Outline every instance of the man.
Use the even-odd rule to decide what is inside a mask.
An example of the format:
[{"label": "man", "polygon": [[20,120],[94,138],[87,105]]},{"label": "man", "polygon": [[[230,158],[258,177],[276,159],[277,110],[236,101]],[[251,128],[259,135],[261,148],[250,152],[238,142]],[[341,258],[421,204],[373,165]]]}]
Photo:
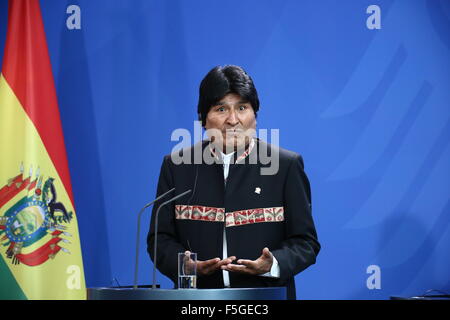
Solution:
[{"label": "man", "polygon": [[[315,262],[320,247],[311,213],[311,195],[309,181],[303,169],[303,160],[299,154],[268,144],[254,137],[259,101],[252,79],[243,69],[237,66],[219,66],[212,69],[201,82],[198,107],[199,118],[210,139],[164,158],[159,179],[157,195],[175,187],[178,193],[192,188],[192,193],[179,199],[176,203],[161,210],[159,217],[157,268],[177,285],[177,253],[188,251],[196,252],[198,257],[197,270],[197,288],[253,287],[286,286],[288,299],[296,299],[294,276]],[[153,260],[154,227],[155,204],[148,240],[148,251]],[[268,158],[277,159],[278,167],[274,174],[263,174]],[[213,163],[195,158],[196,148],[201,148],[201,154],[212,157]],[[173,159],[187,156],[191,160],[177,165]],[[265,158],[258,150],[268,152]]]}]

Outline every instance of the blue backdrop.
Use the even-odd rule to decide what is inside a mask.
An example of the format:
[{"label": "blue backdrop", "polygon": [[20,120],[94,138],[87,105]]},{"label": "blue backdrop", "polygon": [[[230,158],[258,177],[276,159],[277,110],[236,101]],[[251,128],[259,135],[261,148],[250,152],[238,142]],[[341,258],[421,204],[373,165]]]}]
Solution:
[{"label": "blue backdrop", "polygon": [[[169,139],[175,128],[194,129],[199,81],[214,65],[235,64],[243,66],[254,79],[261,101],[258,128],[280,128],[280,144],[303,155],[313,191],[313,212],[322,248],[316,264],[296,277],[298,299],[384,299],[392,295],[418,295],[432,288],[450,292],[450,2],[445,0],[273,1],[222,1],[74,0],[66,1],[40,0],[61,113],[80,230],[87,286],[129,285],[133,282],[136,217],[140,208],[154,197],[162,158],[178,143]],[[141,235],[140,283],[150,284],[152,264],[145,250],[146,227]],[[0,0],[0,56],[3,52],[7,18],[7,0]],[[173,286],[168,279],[159,274],[163,288]],[[147,227],[150,219],[149,211],[143,222]]]}]

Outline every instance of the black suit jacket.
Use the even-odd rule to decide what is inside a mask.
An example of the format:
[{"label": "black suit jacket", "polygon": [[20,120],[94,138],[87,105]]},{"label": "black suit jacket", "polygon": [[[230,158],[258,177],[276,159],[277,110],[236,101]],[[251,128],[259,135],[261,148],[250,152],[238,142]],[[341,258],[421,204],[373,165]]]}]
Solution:
[{"label": "black suit jacket", "polygon": [[[175,186],[177,194],[191,188],[194,192],[161,209],[159,217],[157,268],[177,285],[177,253],[189,250],[197,253],[198,260],[206,260],[222,256],[223,236],[223,228],[226,228],[228,256],[254,260],[261,256],[263,247],[268,247],[277,259],[280,269],[280,278],[244,275],[230,272],[230,287],[255,287],[286,286],[288,299],[296,299],[294,276],[315,262],[320,248],[311,212],[311,194],[309,182],[303,168],[303,160],[299,154],[273,146],[255,138],[255,146],[246,158],[236,164],[231,164],[226,184],[223,175],[223,166],[219,160],[212,164],[175,164],[170,155],[164,158],[159,179],[157,194],[159,195]],[[197,278],[197,288],[224,288],[222,271],[217,271],[211,275]],[[279,155],[279,171],[273,175],[261,175],[261,169],[270,166],[262,157],[261,151],[269,150],[268,156]],[[155,213],[159,203],[154,206],[148,240],[148,252],[153,260],[154,226]],[[177,155],[194,160],[194,147],[180,151]],[[197,145],[206,155],[210,147],[206,140]]]}]

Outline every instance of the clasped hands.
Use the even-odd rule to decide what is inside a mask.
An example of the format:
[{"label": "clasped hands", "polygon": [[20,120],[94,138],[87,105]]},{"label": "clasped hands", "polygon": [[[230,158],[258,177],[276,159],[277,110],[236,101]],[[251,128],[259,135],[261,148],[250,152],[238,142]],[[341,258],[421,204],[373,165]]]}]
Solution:
[{"label": "clasped hands", "polygon": [[[197,273],[199,276],[212,274],[214,272],[218,270],[224,270],[243,274],[254,275],[259,275],[264,274],[270,271],[273,263],[273,255],[266,246],[262,251],[261,256],[255,260],[241,259],[237,259],[237,264],[231,263],[236,260],[236,256],[232,256],[225,259],[216,258],[204,261],[197,260]],[[190,254],[190,252],[186,250],[186,254]]]}]

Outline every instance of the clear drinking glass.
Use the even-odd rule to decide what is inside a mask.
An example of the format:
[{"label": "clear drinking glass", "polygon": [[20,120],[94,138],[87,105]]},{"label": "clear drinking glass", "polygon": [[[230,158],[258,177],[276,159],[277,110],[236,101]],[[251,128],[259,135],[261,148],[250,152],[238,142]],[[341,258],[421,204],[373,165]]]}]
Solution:
[{"label": "clear drinking glass", "polygon": [[184,252],[182,253],[178,253],[178,289],[195,289],[197,280],[197,253]]}]

